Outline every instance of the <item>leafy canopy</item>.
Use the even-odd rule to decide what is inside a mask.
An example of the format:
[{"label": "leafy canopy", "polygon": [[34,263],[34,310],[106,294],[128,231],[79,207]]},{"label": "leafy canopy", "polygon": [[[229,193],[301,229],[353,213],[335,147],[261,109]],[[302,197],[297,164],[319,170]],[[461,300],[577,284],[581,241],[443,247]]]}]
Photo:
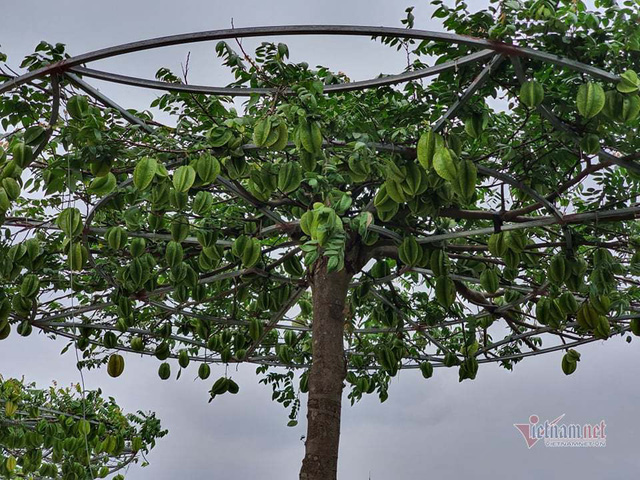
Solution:
[{"label": "leafy canopy", "polygon": [[[112,398],[104,399],[99,390],[82,393],[80,385],[64,388],[53,386],[47,389],[38,389],[34,384],[11,378],[6,380],[0,377],[0,475],[4,478],[50,478],[83,479],[103,478],[141,460],[155,445],[156,440],[166,434],[155,415],[141,412],[134,414],[123,414]],[[113,478],[122,479],[121,474]]]},{"label": "leafy canopy", "polygon": [[[34,328],[75,341],[88,368],[111,362],[109,374],[123,373],[116,350],[157,357],[162,380],[199,364],[198,377],[208,380],[212,364],[255,363],[278,401],[291,408],[291,425],[308,382],[306,370],[295,384],[292,368],[306,368],[312,359],[310,272],[322,261],[330,271],[347,271],[351,277],[344,337],[351,401],[373,392],[386,400],[389,380],[402,368],[418,368],[429,378],[435,367],[457,367],[461,380],[475,378],[481,363],[497,362],[509,370],[524,357],[566,349],[561,368],[568,374],[576,370],[579,344],[639,331],[639,304],[638,149],[639,80],[634,70],[640,48],[639,12],[635,2],[598,1],[591,12],[582,1],[500,1],[481,11],[470,12],[466,3],[435,1],[435,15],[452,32],[521,45],[577,62],[570,68],[527,57],[496,42],[496,56],[451,68],[432,78],[367,90],[327,93],[324,88],[350,81],[343,73],[290,61],[286,44],[262,43],[251,58],[237,41],[221,42],[214,49],[234,75],[233,87],[274,88],[270,95],[253,95],[241,106],[229,97],[175,91],[162,94],[130,123],[120,110],[83,94],[67,76],[44,76],[3,95],[0,114],[6,134],[2,150],[0,202],[4,235],[0,249],[2,339],[14,332],[27,336]],[[477,50],[461,44],[382,37],[377,40],[406,52],[408,72],[458,59]],[[30,71],[67,57],[62,45],[41,44],[21,65]],[[239,390],[225,370],[211,387],[211,397]],[[188,79],[161,68],[157,80],[184,85]],[[154,119],[152,111],[172,119],[166,126]],[[407,9],[406,28],[413,28],[413,9]],[[584,64],[613,74],[591,74]],[[66,110],[58,115],[52,105],[59,100]]]}]

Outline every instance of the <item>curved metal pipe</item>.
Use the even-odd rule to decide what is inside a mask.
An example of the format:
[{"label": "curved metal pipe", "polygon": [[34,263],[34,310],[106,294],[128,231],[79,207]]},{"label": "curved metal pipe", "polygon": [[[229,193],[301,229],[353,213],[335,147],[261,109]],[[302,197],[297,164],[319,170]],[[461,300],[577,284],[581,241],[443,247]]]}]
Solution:
[{"label": "curved metal pipe", "polygon": [[[275,88],[220,87],[188,84],[178,84],[146,79],[86,68],[77,67],[69,70],[75,74],[105,81],[139,87],[166,91],[232,96],[270,95],[276,92]],[[486,49],[454,60],[422,69],[395,75],[390,75],[374,79],[324,86],[324,93],[335,93],[387,86],[406,82],[431,76],[469,64],[478,62],[494,56],[493,50]],[[285,89],[284,94],[291,93],[291,89]]]},{"label": "curved metal pipe", "polygon": [[290,26],[277,26],[253,27],[207,31],[160,37],[113,46],[80,55],[51,64],[7,81],[0,86],[0,94],[48,74],[55,72],[63,72],[80,65],[120,55],[163,47],[217,40],[266,36],[319,35],[364,36],[380,36],[451,43],[491,50],[509,56],[522,56],[568,68],[607,81],[615,82],[619,80],[618,76],[601,69],[557,55],[495,41],[450,33],[389,27],[338,25],[292,25]]}]

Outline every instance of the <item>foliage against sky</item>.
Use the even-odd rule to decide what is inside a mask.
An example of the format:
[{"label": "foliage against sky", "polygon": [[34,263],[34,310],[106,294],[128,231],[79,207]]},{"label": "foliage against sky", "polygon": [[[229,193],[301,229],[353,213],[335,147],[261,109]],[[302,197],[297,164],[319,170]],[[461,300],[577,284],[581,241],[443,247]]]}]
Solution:
[{"label": "foliage against sky", "polygon": [[[88,367],[107,363],[117,349],[157,356],[161,379],[194,367],[190,363],[251,361],[274,387],[274,398],[292,408],[293,423],[305,381],[293,385],[293,374],[271,366],[305,367],[311,360],[309,269],[321,257],[335,270],[349,269],[354,275],[345,330],[351,399],[374,392],[384,401],[389,379],[401,368],[419,367],[428,378],[436,365],[460,369],[460,379],[474,378],[481,363],[496,361],[509,369],[524,356],[569,344],[562,366],[567,374],[576,369],[578,343],[639,331],[636,319],[638,304],[638,170],[622,168],[599,150],[636,165],[639,100],[636,68],[640,43],[635,2],[595,2],[599,10],[589,12],[582,2],[498,1],[487,11],[469,13],[463,1],[450,8],[436,1],[436,15],[451,32],[514,43],[575,60],[624,77],[609,81],[547,62],[520,57],[497,59],[488,79],[437,134],[429,132],[483,68],[480,64],[463,65],[431,79],[363,91],[323,94],[325,87],[345,82],[345,76],[308,63],[289,63],[285,44],[264,42],[250,58],[233,39],[214,48],[236,77],[235,86],[276,89],[272,95],[251,97],[239,111],[229,98],[183,93],[160,95],[148,112],[136,112],[150,127],[131,126],[119,112],[84,96],[64,76],[58,77],[63,112],[51,122],[52,100],[58,87],[47,77],[4,94],[0,110],[6,135],[2,158],[0,205],[5,211],[2,264],[4,333],[28,335],[34,328],[75,339]],[[380,39],[407,54],[409,71],[449,61],[477,51],[468,45]],[[63,46],[43,44],[21,66],[31,70],[65,57]],[[212,396],[237,391],[238,387],[228,376],[212,381]],[[155,108],[175,117],[174,127],[159,125],[150,116]],[[170,83],[186,82],[183,73],[160,69],[157,78]],[[208,380],[209,367],[199,367],[199,377]],[[494,110],[496,98],[509,107]],[[553,125],[545,111],[563,123]],[[413,26],[410,9],[404,25]]]}]

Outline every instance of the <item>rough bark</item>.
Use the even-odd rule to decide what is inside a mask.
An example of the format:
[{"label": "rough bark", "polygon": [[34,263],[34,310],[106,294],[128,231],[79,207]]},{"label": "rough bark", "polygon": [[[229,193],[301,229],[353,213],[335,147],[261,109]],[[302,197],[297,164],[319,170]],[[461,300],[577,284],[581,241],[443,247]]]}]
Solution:
[{"label": "rough bark", "polygon": [[313,359],[310,373],[307,412],[307,434],[305,444],[305,455],[300,473],[300,480],[335,480],[337,476],[337,467],[340,431],[341,401],[346,369],[343,340],[346,296],[351,275],[345,270],[338,272],[326,273],[326,266],[321,264],[314,271],[312,281],[313,310],[312,343]]}]

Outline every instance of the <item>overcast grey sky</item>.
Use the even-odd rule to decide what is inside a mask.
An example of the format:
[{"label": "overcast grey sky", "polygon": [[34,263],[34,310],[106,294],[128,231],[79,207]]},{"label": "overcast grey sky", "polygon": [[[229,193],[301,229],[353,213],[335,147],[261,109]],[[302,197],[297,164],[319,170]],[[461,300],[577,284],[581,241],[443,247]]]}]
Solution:
[{"label": "overcast grey sky", "polygon": [[[640,385],[637,379],[640,343],[637,338],[629,345],[619,338],[582,347],[582,359],[575,374],[566,378],[560,369],[561,353],[527,359],[511,373],[496,366],[481,366],[477,380],[460,384],[456,369],[437,369],[432,379],[425,381],[415,372],[401,372],[393,382],[390,399],[381,405],[375,397],[367,398],[352,408],[345,402],[339,466],[339,478],[371,480],[475,477],[479,479],[511,478],[522,479],[573,477],[584,479],[626,479],[637,475],[640,465],[638,444]],[[299,427],[286,428],[287,411],[270,400],[271,388],[257,384],[253,366],[243,366],[234,376],[242,388],[237,396],[223,396],[208,404],[209,382],[195,381],[197,366],[191,366],[179,381],[161,381],[157,375],[158,361],[126,354],[127,368],[119,379],[110,379],[104,370],[85,373],[87,388],[101,387],[106,395],[114,396],[126,410],[155,410],[171,432],[150,455],[148,468],[131,467],[127,479],[248,479],[270,480],[296,478],[303,452],[304,409]],[[155,36],[230,27],[232,17],[236,27],[287,24],[353,24],[398,26],[408,2],[367,0],[307,2],[287,0],[265,2],[185,0],[179,1],[141,1],[19,0],[3,4],[0,50],[8,54],[13,66],[41,40],[66,43],[71,54]],[[288,39],[294,58],[344,71],[354,79],[401,71],[404,65],[403,55],[363,39],[309,37],[301,39]],[[24,375],[44,386],[56,379],[61,385],[79,381],[73,353],[58,355],[66,343],[47,339],[36,333],[25,339],[14,334],[0,345],[0,372],[4,377]],[[172,48],[112,59],[95,66],[151,78],[160,65],[178,70],[188,51],[192,51],[192,83],[222,84],[227,79],[209,44],[196,46]],[[527,447],[513,423],[525,423],[532,413],[549,420],[566,413],[566,423],[607,422],[607,447],[600,449]],[[128,87],[108,86],[93,82],[126,107],[144,108],[156,94]],[[424,2],[416,6],[417,28],[439,29],[438,25],[428,19],[430,10]],[[222,374],[222,367],[215,367],[211,379]]]}]

